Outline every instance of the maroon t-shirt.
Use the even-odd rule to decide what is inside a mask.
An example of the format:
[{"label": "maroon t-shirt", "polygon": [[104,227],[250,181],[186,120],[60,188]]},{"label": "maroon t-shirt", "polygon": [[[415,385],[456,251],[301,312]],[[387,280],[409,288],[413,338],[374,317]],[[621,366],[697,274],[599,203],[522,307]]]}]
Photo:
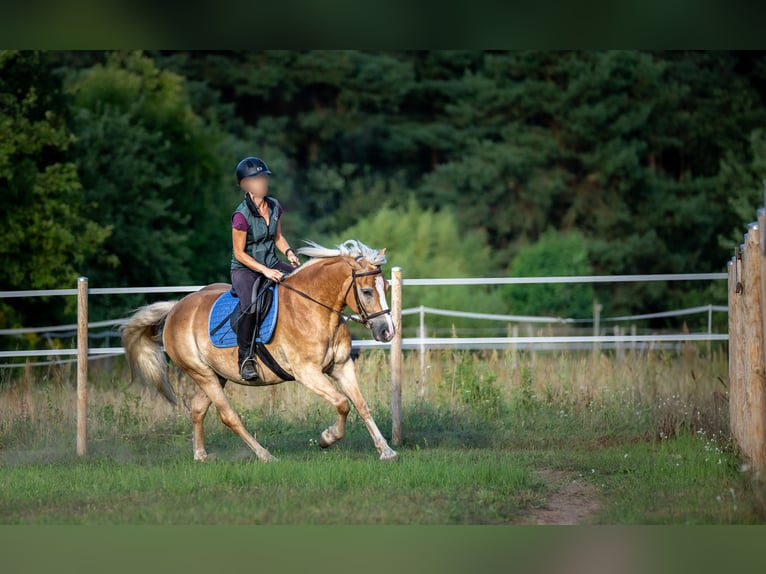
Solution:
[{"label": "maroon t-shirt", "polygon": [[246,232],[249,228],[248,223],[244,215],[240,212],[235,212],[232,218],[232,228],[242,231]]}]

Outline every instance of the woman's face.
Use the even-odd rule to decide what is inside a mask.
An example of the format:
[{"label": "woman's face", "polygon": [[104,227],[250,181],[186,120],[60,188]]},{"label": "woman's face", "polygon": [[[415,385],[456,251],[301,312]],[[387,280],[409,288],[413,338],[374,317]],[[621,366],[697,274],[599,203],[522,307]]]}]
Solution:
[{"label": "woman's face", "polygon": [[254,198],[262,198],[266,196],[268,192],[268,188],[269,184],[267,175],[259,175],[242,179],[240,183],[240,187]]}]

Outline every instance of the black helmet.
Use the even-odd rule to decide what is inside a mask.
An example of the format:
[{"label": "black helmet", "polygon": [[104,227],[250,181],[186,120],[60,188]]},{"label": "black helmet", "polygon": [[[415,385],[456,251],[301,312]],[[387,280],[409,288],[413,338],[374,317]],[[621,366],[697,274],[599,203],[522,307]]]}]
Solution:
[{"label": "black helmet", "polygon": [[236,168],[237,179],[238,183],[243,179],[247,177],[263,175],[270,175],[271,172],[265,162],[259,158],[250,156],[244,159],[239,162]]}]

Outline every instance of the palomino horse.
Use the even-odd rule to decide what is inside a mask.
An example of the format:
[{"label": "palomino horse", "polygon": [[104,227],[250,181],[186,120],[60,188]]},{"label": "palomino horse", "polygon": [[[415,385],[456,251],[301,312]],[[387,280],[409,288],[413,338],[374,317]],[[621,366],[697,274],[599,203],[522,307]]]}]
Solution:
[{"label": "palomino horse", "polygon": [[[386,300],[387,284],[379,268],[386,262],[384,251],[374,250],[357,241],[350,240],[330,250],[313,243],[297,251],[312,258],[284,279],[279,286],[277,326],[267,349],[282,368],[299,382],[330,402],[337,411],[337,420],[320,434],[319,445],[326,448],[344,437],[350,400],[365,424],[380,455],[380,460],[394,460],[397,455],[380,432],[361,393],[351,357],[351,337],[342,312],[347,305],[370,330],[377,341],[389,342],[394,336],[394,327]],[[206,460],[203,432],[203,420],[212,402],[222,421],[248,445],[261,460],[269,461],[275,458],[248,432],[223,391],[226,381],[259,386],[278,384],[284,382],[258,359],[260,379],[245,382],[240,380],[236,348],[217,348],[211,343],[208,332],[208,315],[216,298],[231,287],[227,284],[218,283],[210,285],[177,301],[159,302],[139,308],[123,328],[123,342],[132,371],[147,383],[156,387],[165,398],[175,404],[176,396],[168,380],[166,359],[159,344],[161,326],[163,321],[162,341],[169,357],[192,378],[199,387],[191,401],[194,459]]]}]

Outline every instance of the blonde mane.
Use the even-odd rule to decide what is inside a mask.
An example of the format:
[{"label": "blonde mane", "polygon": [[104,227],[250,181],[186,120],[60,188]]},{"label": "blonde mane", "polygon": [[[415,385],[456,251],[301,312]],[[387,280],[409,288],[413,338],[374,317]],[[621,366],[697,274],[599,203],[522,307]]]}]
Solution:
[{"label": "blonde mane", "polygon": [[312,241],[304,241],[307,245],[298,249],[297,252],[302,255],[312,258],[291,274],[292,276],[306,267],[325,259],[340,256],[349,256],[355,258],[360,258],[368,262],[373,265],[378,266],[385,264],[387,260],[384,252],[369,247],[357,240],[352,239],[343,242],[334,248],[327,248]]}]

